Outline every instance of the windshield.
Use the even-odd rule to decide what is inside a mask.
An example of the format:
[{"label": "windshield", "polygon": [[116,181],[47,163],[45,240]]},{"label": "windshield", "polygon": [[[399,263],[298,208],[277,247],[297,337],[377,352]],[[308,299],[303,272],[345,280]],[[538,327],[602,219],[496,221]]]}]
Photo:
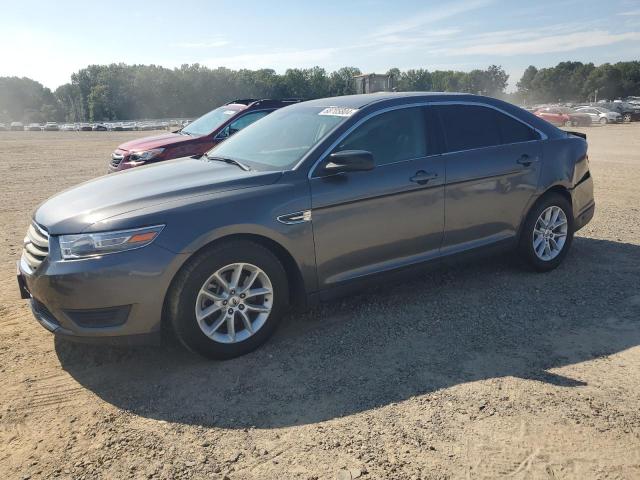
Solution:
[{"label": "windshield", "polygon": [[209,134],[238,112],[236,110],[230,109],[226,106],[222,106],[209,112],[195,120],[181,130],[182,133],[200,136]]},{"label": "windshield", "polygon": [[208,154],[209,156],[227,158],[241,162],[259,170],[285,170],[294,166],[314,146],[328,135],[337,126],[348,118],[342,113],[332,114],[334,110],[323,107],[304,106],[300,105],[280,109],[247,127],[214,148]]}]

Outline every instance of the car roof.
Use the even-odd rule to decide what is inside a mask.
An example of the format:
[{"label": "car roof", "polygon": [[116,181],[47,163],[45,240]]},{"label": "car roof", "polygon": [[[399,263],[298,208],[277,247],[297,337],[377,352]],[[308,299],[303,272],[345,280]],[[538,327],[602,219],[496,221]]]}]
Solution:
[{"label": "car roof", "polygon": [[323,108],[332,107],[350,108],[359,111],[360,115],[372,110],[408,104],[415,102],[448,102],[452,101],[478,103],[492,106],[523,120],[530,125],[552,138],[559,138],[566,134],[534,114],[512,104],[495,98],[465,93],[447,92],[378,92],[380,93],[351,95],[316,99],[285,107],[291,109],[310,107],[319,107]]},{"label": "car roof", "polygon": [[248,109],[269,108],[273,108],[275,109],[294,104],[299,103],[303,100],[299,98],[272,99],[266,98],[259,98],[257,99],[251,98],[245,99],[237,99],[231,101],[222,106],[239,112]]},{"label": "car roof", "polygon": [[463,93],[443,92],[379,92],[377,93],[349,95],[323,98],[304,102],[304,105],[310,106],[327,107],[332,106],[359,109],[363,108],[372,104],[386,101],[406,99],[417,99],[422,97],[426,100],[436,101],[437,97],[446,97],[450,99],[458,97],[461,99],[465,97],[472,97],[477,100],[485,98],[470,94]]}]

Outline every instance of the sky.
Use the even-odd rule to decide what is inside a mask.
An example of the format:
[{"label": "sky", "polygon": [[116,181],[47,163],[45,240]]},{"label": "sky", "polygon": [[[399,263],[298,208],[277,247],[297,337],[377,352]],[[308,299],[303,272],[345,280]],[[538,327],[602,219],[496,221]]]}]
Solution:
[{"label": "sky", "polygon": [[390,67],[411,68],[470,70],[496,64],[502,66],[510,76],[509,91],[513,88],[528,65],[551,66],[565,60],[600,63],[640,59],[640,0],[539,0],[535,1],[463,0],[444,1],[416,0],[267,1],[261,0],[105,1],[5,1],[0,7],[0,30],[4,42],[0,50],[0,76],[27,76],[53,89],[69,81],[72,73],[90,64],[124,63],[155,64],[173,68],[186,63],[199,63],[210,67],[247,68],[272,68],[282,74],[287,68],[321,66],[330,71],[346,66],[357,66],[364,72],[385,73]]}]

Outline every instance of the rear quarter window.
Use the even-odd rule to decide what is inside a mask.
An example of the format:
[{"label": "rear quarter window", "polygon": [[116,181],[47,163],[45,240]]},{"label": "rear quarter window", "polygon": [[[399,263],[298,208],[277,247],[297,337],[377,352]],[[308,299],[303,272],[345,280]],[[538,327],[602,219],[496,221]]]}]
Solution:
[{"label": "rear quarter window", "polygon": [[495,113],[501,138],[503,144],[507,144],[531,141],[540,139],[539,134],[532,128],[525,124],[509,116],[496,111]]}]

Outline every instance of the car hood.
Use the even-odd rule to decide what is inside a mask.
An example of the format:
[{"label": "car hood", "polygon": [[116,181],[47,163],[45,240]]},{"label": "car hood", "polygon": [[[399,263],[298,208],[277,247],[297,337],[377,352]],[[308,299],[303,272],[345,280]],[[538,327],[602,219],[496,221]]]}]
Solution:
[{"label": "car hood", "polygon": [[184,158],[129,170],[104,176],[84,183],[55,195],[39,206],[34,215],[35,221],[53,234],[80,233],[93,224],[121,214],[175,200],[264,185],[275,183],[281,176],[282,172],[268,172],[244,171],[235,166],[220,162],[189,158]]},{"label": "car hood", "polygon": [[145,137],[138,139],[132,140],[124,143],[119,146],[118,149],[126,151],[139,151],[162,147],[174,146],[180,144],[191,141],[194,139],[200,137],[188,135],[184,135],[177,133],[167,133],[159,135]]}]

